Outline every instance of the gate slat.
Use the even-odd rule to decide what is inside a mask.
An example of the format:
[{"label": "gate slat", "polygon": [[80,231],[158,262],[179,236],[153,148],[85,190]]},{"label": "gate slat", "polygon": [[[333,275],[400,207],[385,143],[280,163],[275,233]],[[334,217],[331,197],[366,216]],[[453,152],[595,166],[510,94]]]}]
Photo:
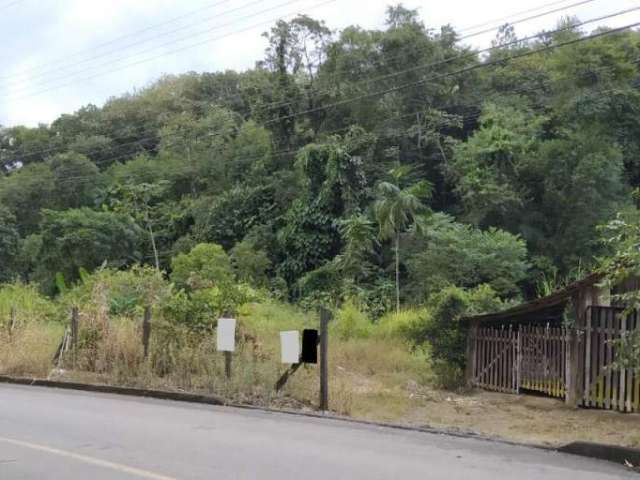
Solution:
[{"label": "gate slat", "polygon": [[[620,411],[628,411],[628,407],[626,401],[626,388],[627,384],[626,373],[626,369],[622,368],[619,374],[619,390],[618,407]],[[620,336],[625,336],[627,328],[627,315],[620,315]]]},{"label": "gate slat", "polygon": [[598,357],[599,353],[598,338],[598,334],[596,330],[594,330],[594,317],[595,319],[595,329],[598,325],[598,310],[591,307],[591,342],[592,346],[591,355],[591,387],[589,390],[589,406],[594,407],[597,405],[598,395]]},{"label": "gate slat", "polygon": [[591,379],[591,336],[592,314],[592,306],[586,312],[585,343],[585,368],[583,404],[588,406],[590,401]]},{"label": "gate slat", "polygon": [[606,311],[606,326],[604,338],[605,338],[605,353],[606,351],[605,360],[605,406],[606,410],[611,408],[611,380],[612,382],[611,370],[609,367],[611,360],[612,353],[610,341],[610,332],[612,328],[612,321],[611,317],[610,312]]},{"label": "gate slat", "polygon": [[604,368],[606,361],[606,340],[604,330],[606,326],[606,312],[602,309],[598,309],[598,320],[599,324],[598,341],[599,348],[598,371],[598,390],[597,407],[603,408],[605,404],[605,387],[606,381]]}]

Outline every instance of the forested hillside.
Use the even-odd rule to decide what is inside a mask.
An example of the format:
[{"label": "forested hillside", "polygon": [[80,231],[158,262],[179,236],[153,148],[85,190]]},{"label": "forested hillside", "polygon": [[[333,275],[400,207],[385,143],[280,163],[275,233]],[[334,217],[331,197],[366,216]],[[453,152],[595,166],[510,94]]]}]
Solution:
[{"label": "forested hillside", "polygon": [[[101,107],[90,105],[37,128],[6,126],[0,130],[0,282],[37,282],[51,296],[102,265],[118,269],[144,263],[168,273],[188,261],[207,262],[226,251],[237,280],[305,305],[353,299],[375,316],[396,308],[397,292],[403,305],[418,305],[447,286],[472,288],[485,283],[505,302],[535,296],[590,268],[598,255],[606,253],[597,227],[611,220],[618,211],[633,207],[630,192],[640,185],[640,94],[637,89],[640,34],[631,30],[609,31],[600,27],[606,20],[581,25],[578,19],[565,19],[552,31],[523,40],[511,26],[502,27],[492,49],[472,51],[452,28],[426,29],[416,12],[397,6],[389,9],[384,30],[365,30],[355,26],[337,32],[307,16],[279,22],[265,34],[267,50],[252,70],[186,74],[166,77],[140,91],[112,99]],[[203,243],[212,246],[181,256]]]}]

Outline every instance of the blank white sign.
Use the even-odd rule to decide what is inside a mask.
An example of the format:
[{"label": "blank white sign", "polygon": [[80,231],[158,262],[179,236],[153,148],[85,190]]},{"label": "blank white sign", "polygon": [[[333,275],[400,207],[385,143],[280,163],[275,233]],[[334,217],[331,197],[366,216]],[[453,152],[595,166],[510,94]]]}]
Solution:
[{"label": "blank white sign", "polygon": [[280,331],[281,345],[281,359],[282,363],[295,364],[300,362],[300,350],[299,331]]},{"label": "blank white sign", "polygon": [[217,351],[226,351],[233,352],[235,349],[235,339],[236,319],[232,318],[219,318],[217,326]]}]

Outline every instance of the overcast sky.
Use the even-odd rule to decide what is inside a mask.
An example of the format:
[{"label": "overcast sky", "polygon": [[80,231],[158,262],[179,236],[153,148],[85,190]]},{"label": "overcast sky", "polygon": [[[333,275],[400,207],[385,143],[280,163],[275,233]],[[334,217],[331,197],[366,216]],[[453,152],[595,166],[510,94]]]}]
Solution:
[{"label": "overcast sky", "polygon": [[[177,74],[188,71],[210,71],[250,68],[265,50],[265,40],[259,35],[279,18],[287,19],[300,13],[324,20],[330,28],[337,30],[353,23],[365,28],[382,28],[388,0],[0,0],[0,125],[49,123],[62,113],[71,112],[88,103],[101,105],[107,98],[143,87],[165,73]],[[503,23],[505,17],[513,20],[575,4],[581,0],[445,0],[405,0],[405,7],[417,9],[428,27],[437,28],[448,23],[468,34],[477,30],[467,28],[499,19],[485,28]],[[639,0],[591,0],[582,4],[516,26],[516,32],[521,36],[552,28],[563,14],[577,15],[582,21],[640,5]],[[640,10],[602,23],[614,27],[640,21]],[[469,38],[467,42],[481,48],[488,46],[494,33]]]}]

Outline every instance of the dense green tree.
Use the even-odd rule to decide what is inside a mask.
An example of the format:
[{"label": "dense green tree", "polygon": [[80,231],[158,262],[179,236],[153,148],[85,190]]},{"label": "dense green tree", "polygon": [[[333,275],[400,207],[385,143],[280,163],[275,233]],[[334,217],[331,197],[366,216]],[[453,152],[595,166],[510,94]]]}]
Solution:
[{"label": "dense green tree", "polygon": [[52,288],[55,275],[61,273],[67,282],[71,282],[79,278],[80,270],[84,269],[90,271],[102,265],[118,268],[129,265],[141,260],[141,252],[140,247],[144,234],[129,215],[104,211],[95,211],[88,208],[60,211],[44,210],[41,228],[41,239],[35,278],[40,281],[45,291]]},{"label": "dense green tree", "polygon": [[519,285],[528,275],[527,249],[524,241],[516,236],[492,227],[485,231],[480,230],[468,225],[455,222],[451,217],[435,213],[429,220],[427,228],[417,241],[409,247],[407,262],[410,280],[410,289],[414,291],[413,296],[419,301],[422,296],[434,293],[448,285],[466,288],[473,288],[481,284],[488,284],[501,298],[509,298],[520,293]]},{"label": "dense green tree", "polygon": [[0,206],[0,283],[7,282],[13,279],[16,274],[16,268],[17,264],[20,238],[17,228],[15,216],[4,207]]}]

